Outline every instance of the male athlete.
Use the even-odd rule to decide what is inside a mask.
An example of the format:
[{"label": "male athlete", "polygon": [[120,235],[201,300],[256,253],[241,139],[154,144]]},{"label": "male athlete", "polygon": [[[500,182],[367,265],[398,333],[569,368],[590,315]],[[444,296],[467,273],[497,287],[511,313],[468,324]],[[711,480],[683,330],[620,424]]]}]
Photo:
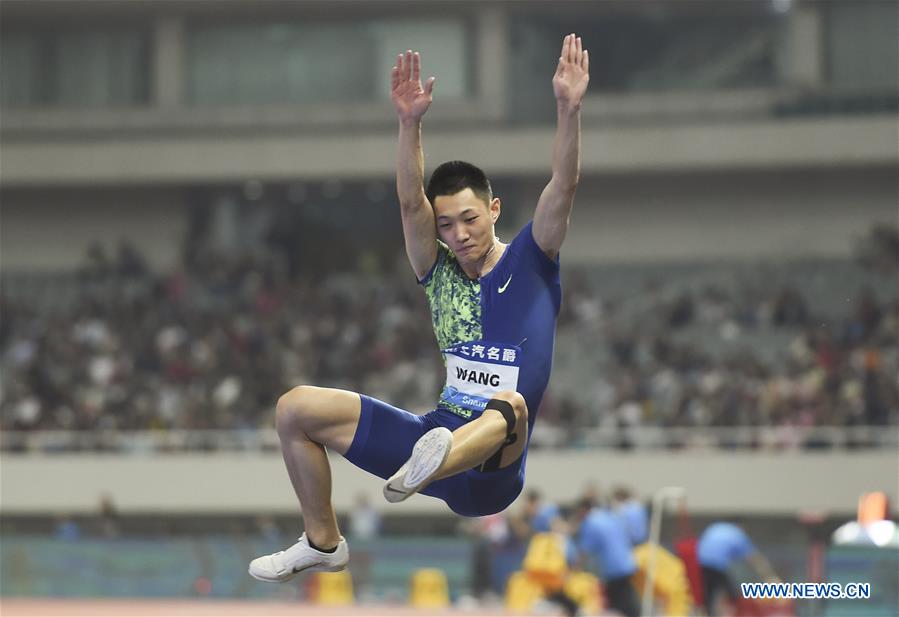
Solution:
[{"label": "male athlete", "polygon": [[298,385],[278,399],[276,424],[288,473],[302,509],[306,530],[297,543],[283,551],[252,560],[249,573],[260,581],[283,582],[304,571],[338,571],[347,567],[348,546],[339,532],[331,499],[331,474],[325,448],[334,450],[362,469],[388,480],[383,493],[389,502],[399,502],[418,492],[444,500],[453,511],[464,516],[481,516],[501,511],[513,502],[523,487],[526,452],[535,414],[549,379],[556,323],[561,295],[558,254],[568,228],[579,171],[580,105],[588,84],[588,57],[578,36],[566,35],[552,84],[557,103],[557,131],[553,148],[552,177],[540,197],[533,218],[508,245],[497,240],[493,229],[502,208],[482,170],[457,160],[437,167],[424,190],[421,120],[431,103],[435,77],[421,84],[419,53],[400,54],[392,71],[392,100],[400,122],[397,184],[407,256],[429,302],[435,334],[447,366],[447,381],[436,410],[420,417],[358,393]]}]

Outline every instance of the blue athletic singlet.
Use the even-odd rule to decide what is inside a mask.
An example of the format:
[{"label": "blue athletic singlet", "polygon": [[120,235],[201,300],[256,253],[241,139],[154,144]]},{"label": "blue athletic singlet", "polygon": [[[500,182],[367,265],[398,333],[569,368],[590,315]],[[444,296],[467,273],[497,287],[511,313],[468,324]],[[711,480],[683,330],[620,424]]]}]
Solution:
[{"label": "blue athletic singlet", "polygon": [[[508,246],[493,269],[478,280],[468,278],[447,246],[438,240],[438,254],[434,265],[421,282],[430,306],[435,334],[447,368],[447,381],[435,411],[419,416],[361,394],[361,415],[352,444],[344,456],[355,465],[386,480],[407,460],[417,438],[438,425],[454,430],[480,415],[492,394],[504,390],[519,391],[528,403],[529,438],[551,371],[556,321],[561,300],[558,259],[550,260],[536,244],[529,221]],[[429,484],[421,493],[442,499],[454,512],[466,516],[482,516],[504,510],[518,495],[523,487],[527,448],[519,460],[503,469],[487,472],[471,470]]]},{"label": "blue athletic singlet", "polygon": [[[529,428],[533,427],[538,408],[550,376],[557,316],[561,300],[561,290],[558,259],[550,260],[535,242],[532,230],[533,223],[529,221],[506,248],[495,267],[486,276],[473,280],[465,274],[454,255],[444,243],[438,241],[438,257],[432,269],[421,281],[431,310],[433,327],[440,349],[444,351],[445,362],[451,362],[461,357],[446,351],[470,343],[467,357],[476,367],[489,366],[489,350],[496,349],[495,355],[504,354],[493,360],[500,362],[503,356],[511,357],[518,368],[517,383],[511,389],[520,392],[525,398],[529,413]],[[465,406],[453,398],[453,388],[462,386],[449,384],[452,377],[472,376],[462,368],[449,375],[438,406],[468,418],[477,410],[478,404]],[[473,354],[479,341],[483,342],[480,357]],[[490,371],[474,372],[479,376]]]}]

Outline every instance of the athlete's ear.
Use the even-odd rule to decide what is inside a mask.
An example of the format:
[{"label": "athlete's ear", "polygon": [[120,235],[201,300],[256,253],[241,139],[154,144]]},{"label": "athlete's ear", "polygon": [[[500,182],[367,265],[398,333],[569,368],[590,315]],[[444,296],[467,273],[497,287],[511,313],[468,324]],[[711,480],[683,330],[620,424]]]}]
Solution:
[{"label": "athlete's ear", "polygon": [[489,210],[491,218],[494,223],[498,220],[501,210],[501,202],[498,197],[494,197],[490,203]]}]

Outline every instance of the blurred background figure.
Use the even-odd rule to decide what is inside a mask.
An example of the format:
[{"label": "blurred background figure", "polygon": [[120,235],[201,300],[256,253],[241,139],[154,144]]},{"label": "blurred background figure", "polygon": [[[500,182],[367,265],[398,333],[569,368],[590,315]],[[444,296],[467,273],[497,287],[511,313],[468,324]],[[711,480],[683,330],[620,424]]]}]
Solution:
[{"label": "blurred background figure", "polygon": [[631,580],[637,569],[631,550],[631,543],[627,528],[618,516],[606,509],[593,506],[590,499],[580,499],[573,509],[572,515],[573,535],[576,547],[581,556],[595,569],[603,583],[607,607],[627,617],[637,617],[640,611],[639,602]]},{"label": "blurred background figure", "polygon": [[618,486],[611,491],[611,508],[622,520],[627,530],[628,536],[632,545],[637,546],[648,541],[649,537],[649,512],[646,506],[638,500],[631,489],[625,486]]},{"label": "blurred background figure", "polygon": [[118,510],[110,494],[104,494],[100,496],[96,517],[98,535],[106,539],[115,539],[121,534]]},{"label": "blurred background figure", "polygon": [[263,515],[257,517],[255,522],[258,535],[268,544],[275,545],[282,540],[282,533],[280,529],[272,516]]},{"label": "blurred background figure", "polygon": [[371,540],[376,538],[380,535],[381,529],[381,515],[379,511],[373,507],[370,502],[368,494],[360,492],[356,495],[354,506],[350,514],[350,520],[349,531],[352,538],[363,540]]},{"label": "blurred background figure", "polygon": [[495,599],[504,586],[505,573],[497,571],[495,559],[500,552],[511,543],[517,543],[517,539],[511,532],[509,519],[505,512],[463,520],[459,523],[461,528],[474,542],[472,557],[471,574],[472,578],[471,587],[475,597],[485,600]]},{"label": "blurred background figure", "polygon": [[59,515],[56,520],[56,525],[54,533],[54,537],[61,540],[70,541],[76,541],[80,539],[81,535],[81,529],[79,524],[69,516],[63,515]]},{"label": "blurred background figure", "polygon": [[621,485],[612,490],[612,510],[621,520],[632,546],[632,552],[637,568],[632,580],[642,607],[642,599],[645,593],[645,586],[650,584],[649,574],[652,569],[652,588],[649,593],[664,615],[686,615],[692,613],[694,606],[686,566],[680,558],[659,543],[652,543],[649,534],[650,513],[647,507],[640,501],[629,487]]},{"label": "blurred background figure", "polygon": [[[193,0],[171,3],[94,0],[2,0],[0,15],[0,613],[48,614],[53,599],[74,613],[102,614],[92,599],[121,599],[119,614],[144,612],[139,603],[160,602],[160,614],[193,614],[194,605],[169,603],[201,597],[223,615],[259,601],[265,614],[314,612],[312,581],[270,590],[247,577],[245,559],[274,550],[278,530],[296,529],[296,505],[282,481],[258,482],[260,477],[283,477],[273,413],[278,393],[309,383],[367,393],[420,413],[431,408],[444,376],[424,301],[404,254],[395,182],[396,127],[387,79],[398,50],[419,49],[438,80],[425,128],[425,176],[444,159],[481,160],[503,205],[496,233],[505,243],[528,221],[549,177],[556,103],[549,87],[561,37],[576,30],[594,58],[589,91],[581,106],[581,173],[570,231],[560,257],[562,294],[552,376],[530,439],[526,487],[507,512],[461,529],[457,518],[415,497],[391,512],[379,498],[364,504],[365,476],[334,462],[333,499],[340,522],[366,538],[354,552],[355,613],[403,615],[415,572],[436,567],[445,573],[451,601],[480,613],[502,612],[510,580],[522,570],[529,543],[556,506],[588,497],[591,507],[602,505],[597,487],[629,486],[606,511],[619,521],[662,486],[683,486],[696,529],[734,518],[785,582],[870,582],[869,600],[798,601],[779,612],[812,617],[897,613],[899,550],[895,545],[899,472],[899,226],[897,222],[898,6],[881,0],[714,2],[685,0],[495,3],[324,2]],[[632,524],[626,538],[638,576],[648,550],[674,551],[677,526],[664,519],[657,548]],[[878,520],[862,522],[855,510],[860,495],[879,491],[886,497]],[[734,585],[758,579],[749,565],[728,572]],[[814,535],[807,533],[797,514],[816,512]]]},{"label": "blurred background figure", "polygon": [[547,532],[557,530],[554,523],[562,516],[562,512],[557,504],[546,502],[539,490],[530,490],[525,497],[525,502],[519,519],[523,526],[526,535],[533,535],[533,533]]},{"label": "blurred background figure", "polygon": [[711,525],[701,534],[697,548],[698,559],[702,569],[706,612],[711,616],[731,614],[742,595],[732,577],[732,568],[745,561],[762,581],[770,583],[782,582],[768,561],[757,549],[745,532],[735,524],[727,522],[719,522]]}]

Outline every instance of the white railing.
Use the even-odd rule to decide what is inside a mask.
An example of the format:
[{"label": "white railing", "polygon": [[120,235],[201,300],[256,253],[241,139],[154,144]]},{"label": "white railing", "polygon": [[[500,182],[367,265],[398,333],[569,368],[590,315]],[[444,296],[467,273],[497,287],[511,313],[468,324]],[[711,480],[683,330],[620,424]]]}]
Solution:
[{"label": "white railing", "polygon": [[747,450],[773,450],[882,449],[886,448],[899,449],[899,426],[828,427],[824,426],[810,427],[777,426],[751,427],[657,427],[595,428],[581,431],[573,437],[564,427],[538,424],[532,437],[532,445],[554,448],[564,447],[583,448],[651,450],[675,451],[681,449],[693,451],[704,449]]},{"label": "white railing", "polygon": [[[562,427],[538,423],[531,446],[541,448],[671,450],[731,449],[735,450],[886,449],[899,450],[899,426],[830,427],[728,427],[714,428],[672,427],[596,428],[578,432],[574,438]],[[191,452],[238,452],[267,453],[280,451],[278,436],[273,429],[250,430],[150,431],[0,431],[0,451],[7,453],[31,453],[114,452],[139,455],[144,454],[160,455]]]}]

